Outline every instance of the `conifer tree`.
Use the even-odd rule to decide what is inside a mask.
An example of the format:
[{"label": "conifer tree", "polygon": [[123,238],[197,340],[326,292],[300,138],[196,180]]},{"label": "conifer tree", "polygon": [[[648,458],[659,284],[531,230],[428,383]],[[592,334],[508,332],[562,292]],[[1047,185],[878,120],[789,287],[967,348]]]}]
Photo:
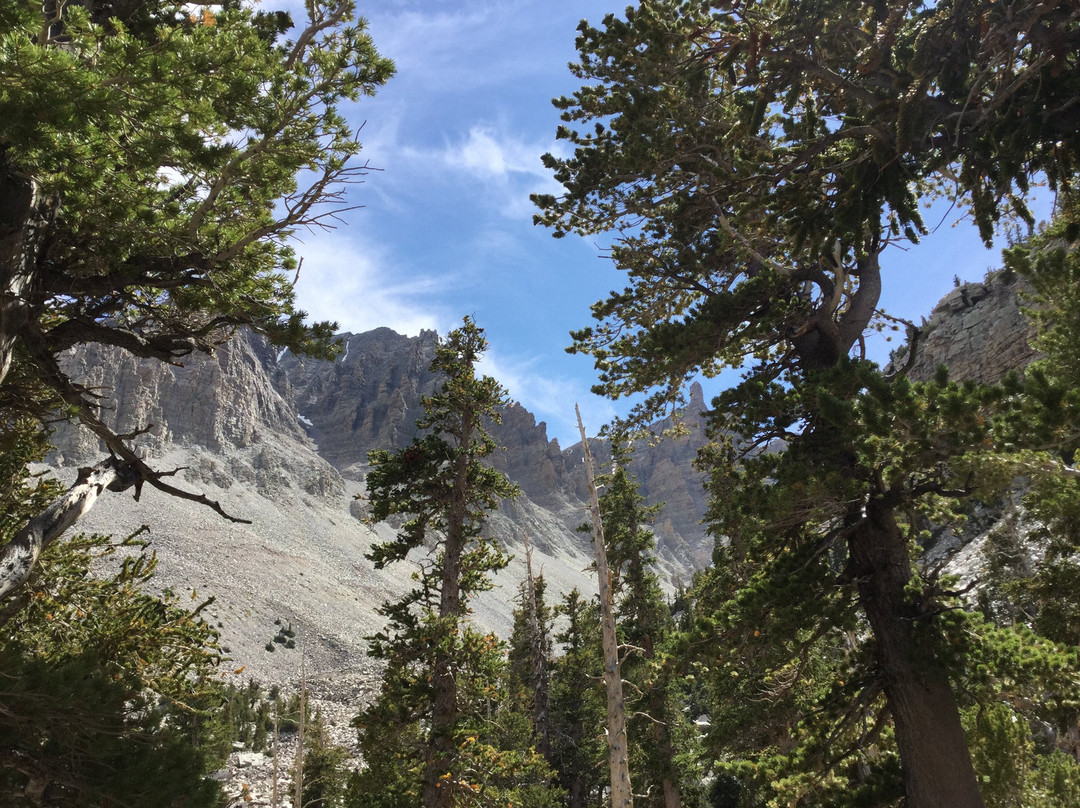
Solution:
[{"label": "conifer tree", "polygon": [[614,605],[613,576],[607,561],[606,542],[594,464],[580,413],[576,408],[588,490],[591,524],[586,529],[591,529],[594,548],[595,565],[598,581],[598,604],[600,612],[602,656],[603,660],[602,677],[605,686],[607,711],[606,730],[609,765],[609,784],[612,808],[633,808],[633,795],[628,746],[626,705]]},{"label": "conifer tree", "polygon": [[[172,597],[155,597],[142,591],[152,579],[155,561],[136,536],[121,540],[98,535],[77,537],[48,549],[21,596],[3,604],[0,662],[4,683],[0,690],[0,785],[6,806],[140,805],[145,806],[217,806],[221,798],[220,784],[209,778],[230,753],[234,728],[220,709],[227,696],[218,686],[221,655],[215,630],[200,616],[208,601],[191,611]],[[95,578],[93,567],[109,557],[123,556],[117,572],[110,577]]]},{"label": "conifer tree", "polygon": [[[102,440],[112,454],[65,509],[42,525],[29,520],[2,551],[1,591],[19,587],[42,548],[105,489],[117,491],[145,485],[226,512],[206,497],[172,485],[168,473],[155,470],[132,445],[137,435],[119,436],[102,419],[95,396],[67,376],[57,357],[71,347],[90,342],[114,346],[134,356],[175,363],[195,352],[209,353],[247,325],[279,345],[325,357],[332,354],[333,323],[307,325],[295,306],[292,284],[299,265],[288,238],[299,228],[330,226],[347,207],[341,191],[368,170],[354,159],[361,147],[342,107],[373,92],[393,75],[393,64],[377,53],[351,0],[316,0],[304,4],[306,18],[293,36],[290,15],[236,0],[188,5],[167,0],[132,2],[5,0],[0,9],[0,119],[0,317],[0,420],[36,410],[36,417],[56,417],[35,404],[57,405]],[[29,397],[29,387],[43,388],[45,396]]]},{"label": "conifer tree", "polygon": [[417,422],[422,435],[401,451],[374,450],[366,483],[373,522],[399,515],[405,519],[393,540],[373,546],[367,556],[379,568],[402,561],[419,548],[429,548],[413,577],[417,585],[397,601],[386,601],[378,611],[389,619],[387,629],[369,638],[370,653],[388,665],[378,699],[356,719],[367,767],[350,782],[349,799],[352,805],[441,808],[467,804],[504,804],[528,797],[530,804],[540,806],[548,799],[546,766],[534,749],[506,749],[498,721],[492,720],[504,696],[501,686],[505,665],[504,646],[492,635],[479,632],[468,622],[468,599],[492,586],[490,575],[506,566],[509,556],[484,531],[485,515],[518,489],[484,461],[496,448],[485,426],[497,420],[506,395],[494,378],[476,375],[475,368],[486,345],[482,331],[468,318],[438,346],[431,368],[443,377],[439,391],[424,400],[425,416]]},{"label": "conifer tree", "polygon": [[339,808],[342,804],[347,774],[344,765],[348,753],[346,749],[333,743],[330,737],[321,711],[316,710],[306,725],[303,743],[303,761],[300,805],[304,808]]},{"label": "conifer tree", "polygon": [[613,579],[619,639],[623,654],[622,674],[635,695],[628,699],[629,728],[628,732],[637,783],[638,802],[660,808],[681,808],[684,790],[696,788],[700,773],[689,765],[696,757],[691,732],[682,709],[677,662],[668,654],[675,641],[675,626],[653,567],[655,538],[646,525],[658,507],[645,507],[637,483],[630,474],[631,454],[620,439],[613,442],[613,471],[605,477],[600,503]]},{"label": "conifer tree", "polygon": [[531,547],[527,546],[527,576],[520,589],[520,606],[514,610],[514,627],[509,641],[508,672],[511,697],[519,700],[525,712],[531,716],[533,737],[538,751],[547,758],[550,746],[549,701],[551,661],[552,657],[551,614],[545,600],[546,585],[542,574],[534,577],[531,562]]},{"label": "conifer tree", "polygon": [[854,623],[870,641],[859,699],[882,698],[884,721],[901,760],[894,775],[910,806],[984,807],[954,680],[954,642],[965,635],[949,583],[915,564],[922,525],[956,517],[956,502],[997,491],[1019,464],[995,463],[994,456],[1009,445],[1008,418],[1039,402],[1038,384],[981,390],[940,378],[917,386],[864,360],[867,332],[893,323],[878,312],[894,243],[926,235],[918,203],[944,192],[968,205],[987,242],[996,223],[1012,215],[1031,220],[1023,199],[1040,171],[1058,188],[1073,183],[1080,147],[1073,109],[1078,80],[1065,55],[1080,39],[1075,7],[1020,1],[1003,10],[993,4],[755,0],[741,4],[658,0],[579,28],[581,90],[556,102],[566,123],[558,134],[575,146],[566,156],[545,158],[566,193],[536,198],[554,234],[618,232],[611,256],[629,278],[627,287],[594,305],[595,324],[574,333],[574,350],[595,356],[602,392],[614,397],[647,393],[638,415],[648,418],[677,402],[687,379],[731,367],[742,370],[742,382],[713,402],[713,446],[701,459],[710,479],[712,530],[732,540],[716,557],[735,576],[713,624],[717,635],[741,614],[740,635],[785,650],[786,662],[768,672],[786,681],[817,639],[837,646]]},{"label": "conifer tree", "polygon": [[598,672],[603,668],[599,628],[599,614],[596,604],[583,599],[576,588],[565,595],[556,612],[566,621],[564,630],[555,634],[555,639],[564,653],[554,661],[551,674],[549,709],[551,735],[548,759],[557,774],[559,786],[567,793],[567,808],[584,808],[595,805],[607,780],[606,755],[606,742],[602,728],[605,722],[605,706],[603,686]]}]

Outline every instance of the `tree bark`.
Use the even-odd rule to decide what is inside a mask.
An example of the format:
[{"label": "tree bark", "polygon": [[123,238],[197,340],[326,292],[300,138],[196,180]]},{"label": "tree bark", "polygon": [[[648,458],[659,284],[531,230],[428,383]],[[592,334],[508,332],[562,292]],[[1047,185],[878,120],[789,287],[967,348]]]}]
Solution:
[{"label": "tree bark", "polygon": [[0,148],[0,384],[4,380],[11,366],[15,345],[22,330],[30,318],[31,300],[45,231],[52,218],[55,202],[42,193],[36,182],[17,171]]},{"label": "tree bark", "polygon": [[91,509],[104,490],[123,491],[141,481],[141,473],[125,461],[112,457],[91,468],[81,468],[75,484],[41,513],[31,519],[0,552],[0,598],[4,598],[27,580],[43,549],[54,541]]},{"label": "tree bark", "polygon": [[[455,754],[453,731],[458,720],[457,685],[451,650],[436,650],[432,673],[432,717],[423,778],[423,803],[426,808],[451,808],[454,804],[454,791],[452,784],[441,779]],[[441,622],[450,622],[453,626],[440,626],[440,630],[458,631],[457,622],[463,614],[460,585],[466,537],[469,456],[462,448],[454,462],[454,479],[447,519],[446,536],[443,546],[439,616]],[[460,434],[456,436],[459,447],[469,447],[474,430],[472,418],[466,418]]]},{"label": "tree bark", "polygon": [[862,606],[870,624],[876,644],[876,657],[889,709],[892,714],[909,808],[986,808],[978,787],[956,701],[946,671],[919,636],[923,620],[928,619],[919,600],[905,590],[911,579],[911,560],[907,542],[896,520],[892,507],[877,498],[869,503],[865,513],[848,546]]},{"label": "tree bark", "polygon": [[607,565],[603,528],[592,457],[578,407],[576,407],[578,425],[581,436],[590,501],[594,538],[594,546],[599,584],[604,662],[604,678],[607,694],[608,733],[607,738],[609,753],[611,808],[633,808],[633,799],[628,760],[628,741],[626,727],[626,716],[611,589],[611,574]]}]

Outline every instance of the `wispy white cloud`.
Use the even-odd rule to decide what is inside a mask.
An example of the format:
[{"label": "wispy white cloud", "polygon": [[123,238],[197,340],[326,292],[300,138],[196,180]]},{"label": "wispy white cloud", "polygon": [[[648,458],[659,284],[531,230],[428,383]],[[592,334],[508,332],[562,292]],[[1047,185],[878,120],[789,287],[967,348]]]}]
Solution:
[{"label": "wispy white cloud", "polygon": [[331,233],[306,236],[303,242],[295,245],[303,261],[296,289],[298,306],[309,313],[310,319],[337,321],[341,330],[358,333],[379,327],[387,327],[407,335],[417,335],[421,329],[435,329],[445,334],[455,319],[441,304],[432,302],[447,283],[447,279],[430,275],[413,275],[407,278],[396,272],[389,254],[369,239],[361,244],[352,234],[336,231]]},{"label": "wispy white cloud", "polygon": [[497,379],[507,389],[510,396],[535,415],[538,421],[546,421],[548,438],[558,438],[563,449],[579,441],[574,405],[579,405],[587,433],[592,436],[603,426],[615,418],[617,413],[613,403],[591,393],[588,384],[580,377],[545,375],[545,369],[550,369],[550,364],[536,359],[518,359],[490,348],[479,363],[478,371]]},{"label": "wispy white cloud", "polygon": [[448,147],[443,154],[443,159],[448,167],[469,171],[482,178],[505,182],[515,175],[525,175],[540,176],[546,172],[542,170],[539,157],[540,152],[537,147],[498,133],[494,128],[478,125],[471,128],[466,138],[458,143]]},{"label": "wispy white cloud", "polygon": [[543,140],[526,140],[493,125],[475,124],[465,134],[445,140],[441,146],[429,147],[409,145],[400,147],[396,161],[412,176],[423,175],[429,183],[449,184],[476,189],[471,200],[506,218],[527,220],[536,211],[529,197],[534,193],[559,193],[561,188],[541,162],[543,153],[556,151],[556,143]]}]

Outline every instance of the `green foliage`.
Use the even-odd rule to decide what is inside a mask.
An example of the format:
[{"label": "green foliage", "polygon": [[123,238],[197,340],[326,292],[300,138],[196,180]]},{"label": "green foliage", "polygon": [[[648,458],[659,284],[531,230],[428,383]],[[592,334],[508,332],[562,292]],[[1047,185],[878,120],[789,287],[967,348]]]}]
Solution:
[{"label": "green foliage", "polygon": [[542,574],[533,578],[524,580],[519,589],[520,604],[513,612],[513,628],[508,644],[507,689],[510,697],[522,713],[531,717],[530,742],[546,756],[550,741],[550,724],[548,720],[550,675],[553,650],[552,645],[552,613],[545,600],[546,584]]},{"label": "green foliage", "polygon": [[[551,787],[552,772],[535,747],[531,721],[505,688],[506,675],[505,648],[493,635],[480,633],[464,624],[454,643],[456,694],[452,739],[453,755],[445,758],[438,777],[441,788],[453,794],[450,804],[496,806],[555,806],[558,792]],[[432,670],[437,662],[430,655],[403,666],[397,658],[391,659],[377,700],[355,719],[365,766],[350,777],[346,806],[387,808],[414,808],[423,802],[425,756],[431,744],[429,725],[433,708]]]},{"label": "green foliage", "polygon": [[583,600],[577,588],[564,596],[556,611],[566,620],[564,630],[554,636],[564,652],[552,664],[549,699],[550,740],[548,758],[557,775],[558,785],[567,793],[569,808],[581,808],[595,804],[608,779],[606,739],[602,731],[607,719],[604,689],[599,674],[603,669],[598,604]]},{"label": "green foliage", "polygon": [[[178,4],[162,0],[115,9],[120,18],[93,4],[62,3],[43,16],[41,4],[16,0],[7,9],[0,39],[0,114],[10,123],[0,140],[6,166],[35,182],[58,202],[49,229],[48,261],[35,268],[42,283],[40,303],[33,314],[51,348],[88,338],[140,350],[130,336],[137,328],[145,345],[180,351],[179,339],[190,339],[194,348],[212,344],[217,329],[251,322],[284,344],[325,353],[331,331],[324,326],[302,329],[286,273],[296,268],[296,260],[284,240],[297,226],[320,223],[335,206],[339,187],[359,170],[347,163],[361,148],[341,112],[342,105],[372,92],[392,75],[393,65],[377,54],[349,0],[316,3],[306,32],[290,41],[276,37],[292,26],[286,15],[257,12],[232,0],[210,12],[191,15]],[[297,186],[301,170],[314,178],[307,188]]]},{"label": "green foliage", "polygon": [[312,721],[305,726],[303,765],[303,781],[301,793],[301,803],[304,808],[340,808],[343,804],[347,775],[344,764],[348,756],[347,750],[332,743],[329,738],[322,714],[317,711]]},{"label": "green foliage", "polygon": [[567,157],[546,156],[544,160],[567,190],[562,196],[538,196],[539,221],[562,233],[617,232],[611,257],[627,274],[628,286],[593,306],[596,325],[576,332],[573,350],[592,354],[598,362],[603,392],[615,395],[661,388],[646,410],[670,398],[690,375],[749,365],[763,385],[812,349],[835,359],[855,346],[876,308],[878,252],[890,241],[918,238],[924,231],[918,200],[945,192],[970,204],[984,237],[1010,210],[1029,218],[1023,200],[1034,172],[1046,172],[1052,184],[1068,185],[1076,166],[1077,133],[1072,124],[1020,111],[1050,108],[1076,93],[1076,79],[1057,45],[1076,37],[1072,11],[1020,2],[1006,14],[992,6],[852,3],[829,0],[725,4],[665,0],[606,16],[598,28],[582,22],[577,43],[581,60],[571,68],[585,83],[574,95],[556,100],[566,123],[557,133],[573,147]]},{"label": "green foliage", "polygon": [[462,328],[452,332],[437,349],[431,370],[445,375],[441,391],[423,401],[426,415],[417,422],[418,428],[426,432],[408,447],[395,453],[379,449],[370,453],[371,469],[366,479],[372,522],[380,522],[396,515],[408,515],[395,540],[373,547],[367,554],[378,570],[393,562],[404,560],[410,551],[421,546],[436,531],[445,531],[454,540],[474,544],[463,557],[459,579],[451,584],[463,597],[490,587],[485,574],[503,568],[506,562],[500,550],[482,535],[482,525],[487,512],[496,508],[501,498],[516,496],[517,490],[506,477],[481,461],[496,449],[496,444],[485,429],[485,422],[499,420],[498,407],[506,402],[506,393],[493,377],[475,377],[474,366],[486,346],[482,331],[467,317]]},{"label": "green foliage", "polygon": [[[1077,79],[1060,44],[1077,40],[1075,10],[1021,2],[1001,6],[967,3],[709,2],[660,0],[579,27],[579,91],[556,102],[566,123],[557,134],[574,149],[545,159],[566,193],[535,198],[554,234],[616,232],[611,255],[628,284],[593,306],[594,325],[573,333],[573,351],[593,355],[601,378],[596,391],[613,397],[647,394],[631,420],[645,421],[679,400],[688,379],[737,367],[743,380],[712,403],[711,442],[699,460],[710,479],[709,525],[718,539],[714,570],[700,580],[688,644],[714,696],[710,751],[746,789],[740,799],[793,804],[981,804],[959,717],[980,674],[955,653],[960,602],[949,581],[916,563],[924,530],[961,523],[974,498],[992,501],[1021,473],[1054,480],[1076,447],[1076,377],[1044,366],[990,388],[952,382],[945,373],[919,385],[884,373],[860,356],[866,333],[885,324],[877,315],[890,244],[924,235],[918,203],[943,193],[968,205],[987,243],[997,222],[1015,215],[1030,220],[1023,198],[1037,172],[1061,189],[1074,182],[1080,139],[1074,124],[1028,113],[1055,108],[1077,93]],[[1005,699],[1010,666],[1022,659],[1043,678],[1042,710],[1068,688],[1052,674],[1056,650],[1025,633],[1022,619],[963,645],[969,657],[994,656],[984,700]],[[1010,267],[1046,277],[1051,319],[1070,320],[1054,350],[1075,355],[1074,224],[1063,222],[1064,235],[1015,250]],[[1048,607],[1052,598],[1039,591],[1028,602]]]},{"label": "green foliage", "polygon": [[[0,700],[5,719],[0,730],[0,778],[13,805],[80,805],[113,803],[152,806],[215,806],[220,796],[219,785],[207,776],[222,764],[231,747],[231,731],[217,716],[222,696],[215,675],[220,656],[214,631],[199,615],[207,602],[190,611],[174,600],[152,597],[143,591],[153,572],[154,560],[136,538],[119,541],[99,536],[84,536],[50,547],[24,592],[5,609],[5,639],[0,646],[0,665],[5,683]],[[88,570],[106,557],[116,557],[117,572],[111,578],[95,579]]]},{"label": "green foliage", "polygon": [[427,547],[427,554],[413,578],[417,585],[399,600],[384,603],[378,611],[388,619],[387,629],[368,638],[371,655],[387,663],[379,697],[355,719],[366,767],[351,778],[345,804],[397,808],[467,804],[549,806],[556,797],[545,761],[522,736],[528,737],[529,722],[514,709],[505,692],[505,649],[493,635],[479,633],[467,622],[468,598],[491,587],[490,575],[509,563],[503,549],[483,532],[486,515],[517,488],[484,461],[496,447],[484,426],[497,419],[506,394],[494,379],[475,376],[475,365],[486,345],[482,331],[468,318],[437,347],[432,367],[444,379],[437,394],[424,399],[425,415],[417,424],[423,432],[411,445],[397,452],[373,451],[367,485],[373,522],[399,515],[405,518],[393,540],[372,547],[367,556],[378,568],[407,559],[413,551]]},{"label": "green foliage", "polygon": [[676,792],[682,805],[695,805],[702,777],[696,733],[685,713],[687,694],[682,657],[675,650],[681,642],[653,566],[655,537],[645,526],[658,508],[647,508],[630,471],[631,455],[618,440],[613,445],[614,470],[603,478],[600,505],[608,560],[615,597],[616,625],[620,647],[626,648],[621,666],[628,717],[627,730],[630,752],[630,767],[638,797],[634,804],[665,806]]},{"label": "green foliage", "polygon": [[334,323],[305,324],[305,313],[295,309],[292,286],[299,263],[289,242],[299,228],[328,227],[346,208],[342,190],[367,169],[355,161],[361,146],[343,114],[344,106],[372,93],[392,76],[394,64],[378,55],[351,0],[318,0],[306,5],[308,23],[291,38],[292,21],[284,12],[266,12],[238,0],[193,9],[171,0],[113,3],[78,0],[43,5],[33,0],[9,0],[0,15],[0,116],[7,122],[0,134],[0,184],[6,189],[0,211],[0,292],[4,302],[0,338],[0,426],[6,432],[17,418],[37,418],[76,417],[151,485],[178,494],[100,418],[94,395],[71,381],[54,358],[71,347],[91,342],[113,346],[138,357],[174,362],[196,351],[210,353],[245,325],[295,352],[332,357]]}]

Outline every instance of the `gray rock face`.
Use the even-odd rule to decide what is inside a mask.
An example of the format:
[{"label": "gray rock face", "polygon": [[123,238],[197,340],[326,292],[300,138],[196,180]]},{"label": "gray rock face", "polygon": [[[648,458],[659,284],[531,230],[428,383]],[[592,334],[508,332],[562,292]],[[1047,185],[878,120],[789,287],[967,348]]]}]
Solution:
[{"label": "gray rock face", "polygon": [[[99,417],[120,434],[149,430],[134,441],[143,456],[156,459],[175,447],[188,449],[192,462],[185,470],[185,478],[194,483],[211,483],[225,490],[235,483],[254,486],[260,493],[270,497],[291,486],[314,495],[343,491],[343,479],[318,453],[299,422],[295,405],[280,394],[271,382],[273,355],[263,339],[243,333],[221,347],[211,356],[196,355],[177,365],[139,360],[119,349],[90,344],[71,351],[61,359],[72,377],[101,396]],[[99,460],[105,450],[95,436],[70,424],[61,424],[52,440],[57,449],[48,460],[57,465],[75,465]]]},{"label": "gray rock face", "polygon": [[[180,468],[175,480],[220,502],[229,513],[252,520],[252,526],[227,523],[206,509],[147,490],[138,504],[128,496],[110,495],[79,524],[82,529],[122,534],[149,523],[162,587],[219,595],[214,615],[238,665],[265,681],[295,678],[296,654],[265,650],[276,618],[288,621],[306,638],[309,665],[314,674],[364,669],[364,637],[382,626],[373,608],[410,585],[409,569],[375,572],[363,557],[368,547],[393,533],[387,525],[368,527],[361,493],[370,449],[404,447],[415,435],[423,397],[434,392],[439,381],[429,370],[438,339],[432,331],[408,338],[385,328],[363,334],[342,334],[342,354],[334,361],[310,360],[272,349],[260,337],[241,333],[211,356],[195,356],[176,366],[137,360],[116,349],[87,345],[63,357],[72,377],[101,394],[101,418],[120,433],[150,429],[135,440],[138,450],[160,469]],[[527,409],[512,403],[490,430],[501,447],[491,461],[521,487],[524,493],[495,512],[489,525],[518,558],[499,578],[502,587],[482,597],[474,609],[479,623],[508,635],[516,586],[523,576],[525,539],[534,547],[533,565],[544,571],[553,600],[571,588],[593,591],[590,542],[576,527],[587,520],[585,479],[578,446],[563,450]],[[657,527],[662,570],[683,579],[708,556],[698,520],[703,496],[689,465],[697,444],[684,439],[681,443],[640,453],[638,471],[646,497],[657,492],[670,502]],[[56,450],[48,460],[62,479],[72,476],[72,466],[99,460],[104,450],[92,434],[65,424],[54,435]],[[698,390],[692,407],[705,409]]]},{"label": "gray rock face", "polygon": [[347,333],[339,335],[343,353],[332,362],[299,358],[288,352],[280,354],[272,377],[275,388],[297,408],[297,418],[318,446],[320,455],[340,471],[347,473],[366,466],[368,452],[377,448],[392,448],[406,445],[416,434],[415,422],[422,414],[421,396],[433,394],[438,381],[429,369],[437,341],[436,332],[426,331],[416,338],[402,336],[385,327],[359,335]]},{"label": "gray rock face", "polygon": [[[912,380],[929,380],[941,364],[949,368],[951,378],[961,381],[970,380],[981,383],[997,383],[1011,370],[1022,369],[1035,358],[1035,351],[1028,345],[1033,328],[1022,311],[1021,295],[1027,284],[1020,278],[996,272],[983,283],[966,284],[956,288],[940,301],[923,327],[923,335],[915,361],[908,374]],[[901,366],[906,360],[906,347],[894,361]]]}]

